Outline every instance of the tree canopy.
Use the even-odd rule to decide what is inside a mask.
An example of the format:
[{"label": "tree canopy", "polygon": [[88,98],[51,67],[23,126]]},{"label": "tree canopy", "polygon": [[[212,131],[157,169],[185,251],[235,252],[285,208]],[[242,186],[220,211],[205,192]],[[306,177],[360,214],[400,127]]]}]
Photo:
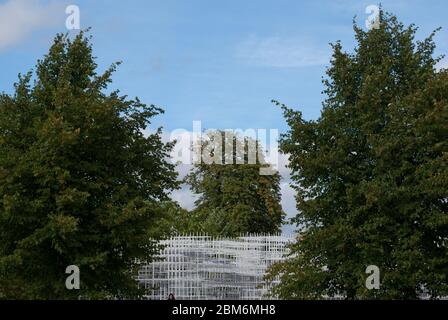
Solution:
[{"label": "tree canopy", "polygon": [[[282,138],[281,149],[290,155],[290,164],[297,193],[297,207],[299,212],[295,220],[301,232],[297,243],[292,246],[291,256],[284,262],[273,267],[268,279],[280,274],[281,282],[273,292],[282,298],[295,299],[342,295],[349,299],[364,298],[417,299],[425,290],[433,299],[448,294],[448,87],[448,71],[436,69],[436,65],[440,58],[434,57],[434,33],[421,42],[414,39],[417,28],[413,25],[406,27],[392,15],[381,10],[379,28],[364,31],[354,23],[356,47],[352,53],[344,51],[339,41],[332,45],[333,55],[324,80],[326,98],[320,118],[315,121],[305,121],[300,113],[281,105],[290,129]],[[366,267],[375,264],[380,270],[380,289],[366,289]]]},{"label": "tree canopy", "polygon": [[[0,298],[47,299],[80,298],[108,298],[137,297],[141,294],[134,277],[138,264],[136,259],[150,260],[157,249],[157,243],[149,240],[160,211],[159,203],[168,199],[167,192],[177,187],[176,176],[173,165],[166,160],[173,145],[162,143],[159,128],[155,134],[143,135],[152,118],[163,111],[157,107],[141,103],[138,98],[130,99],[116,91],[108,90],[112,75],[118,64],[114,64],[102,74],[98,73],[89,38],[81,31],[73,40],[65,35],[57,35],[47,55],[37,62],[35,71],[20,76],[12,94],[0,94]],[[65,286],[67,265],[77,265],[80,270],[80,290],[67,290]]]},{"label": "tree canopy", "polygon": [[191,214],[195,221],[195,225],[200,226],[200,231],[213,235],[230,236],[235,236],[245,233],[274,233],[279,232],[284,217],[284,213],[281,207],[280,182],[280,176],[277,171],[271,175],[260,175],[260,168],[266,168],[270,166],[265,162],[261,146],[253,139],[236,135],[226,136],[226,131],[217,131],[210,137],[206,137],[201,141],[202,151],[202,161],[196,164],[186,180],[190,184],[192,191],[200,197],[196,202],[196,207]]}]

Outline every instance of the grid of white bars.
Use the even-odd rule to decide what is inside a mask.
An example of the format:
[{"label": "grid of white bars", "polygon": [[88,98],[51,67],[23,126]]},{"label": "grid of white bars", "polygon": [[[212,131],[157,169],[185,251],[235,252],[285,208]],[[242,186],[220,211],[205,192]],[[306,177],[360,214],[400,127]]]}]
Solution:
[{"label": "grid of white bars", "polygon": [[[166,300],[171,292],[178,299],[199,300],[230,299],[234,300],[245,299],[268,299],[269,286],[263,280],[267,266],[284,259],[288,251],[287,244],[294,240],[293,236],[269,235],[248,235],[235,238],[215,238],[205,235],[190,235],[188,236],[177,236],[160,242],[164,247],[160,256],[161,260],[143,265],[138,274],[138,280],[141,286],[150,289],[148,298],[155,300]],[[279,282],[276,278],[273,283]]]}]

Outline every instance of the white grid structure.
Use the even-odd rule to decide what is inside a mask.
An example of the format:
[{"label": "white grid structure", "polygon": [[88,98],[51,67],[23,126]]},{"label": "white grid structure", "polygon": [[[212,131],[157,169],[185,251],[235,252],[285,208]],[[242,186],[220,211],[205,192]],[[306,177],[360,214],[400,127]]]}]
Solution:
[{"label": "white grid structure", "polygon": [[[232,300],[247,299],[254,300],[267,298],[269,287],[263,280],[267,266],[284,259],[288,251],[287,244],[294,240],[294,236],[268,235],[248,235],[235,238],[216,238],[205,235],[190,235],[188,236],[177,236],[160,242],[164,247],[160,255],[160,260],[143,265],[138,274],[138,280],[141,286],[150,289],[148,298],[155,300],[166,300],[169,294],[173,293],[176,299],[185,300]],[[277,278],[273,283],[279,282]]]}]

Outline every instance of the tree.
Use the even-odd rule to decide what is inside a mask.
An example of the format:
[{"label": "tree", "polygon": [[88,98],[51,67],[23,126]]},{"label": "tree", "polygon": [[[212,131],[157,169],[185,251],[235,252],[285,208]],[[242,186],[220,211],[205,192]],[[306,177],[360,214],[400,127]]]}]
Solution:
[{"label": "tree", "polygon": [[[281,138],[281,150],[290,154],[290,163],[297,192],[297,207],[299,212],[295,219],[301,233],[297,242],[291,248],[291,257],[271,269],[268,280],[279,274],[282,282],[272,292],[285,299],[330,297],[340,294],[349,299],[364,298],[407,299],[418,298],[424,290],[433,298],[448,295],[448,203],[447,199],[448,179],[448,75],[446,70],[437,71],[435,67],[440,58],[434,58],[434,32],[424,41],[415,41],[416,26],[404,27],[395,16],[381,11],[379,28],[364,32],[354,22],[354,28],[357,45],[353,53],[344,52],[340,43],[332,44],[333,56],[324,81],[326,97],[320,118],[315,121],[305,121],[299,112],[282,106],[290,131]],[[379,290],[368,290],[365,285],[366,269],[370,265],[379,266],[381,281]]]},{"label": "tree", "polygon": [[250,138],[243,138],[234,134],[228,135],[223,131],[216,131],[207,136],[201,141],[202,155],[202,161],[194,166],[192,172],[188,175],[186,180],[190,185],[193,192],[200,196],[196,203],[196,207],[192,212],[193,219],[200,225],[201,231],[212,235],[235,236],[245,233],[279,233],[284,215],[280,202],[281,198],[280,191],[280,176],[277,171],[271,175],[260,175],[260,168],[270,167],[265,161],[261,147],[256,141]]},{"label": "tree", "polygon": [[191,212],[181,207],[177,202],[173,201],[168,201],[161,204],[161,219],[159,219],[158,226],[156,227],[157,233],[157,238],[165,238],[169,236],[174,236],[190,234],[203,232],[200,218],[195,212]]},{"label": "tree", "polygon": [[[13,95],[1,94],[0,103],[0,297],[24,299],[105,298],[139,297],[142,292],[138,289],[134,276],[139,265],[136,259],[150,260],[158,248],[157,243],[149,240],[158,215],[160,202],[167,199],[167,191],[177,187],[175,168],[167,160],[172,145],[161,143],[160,130],[145,137],[143,132],[152,118],[163,111],[159,108],[120,96],[118,91],[106,92],[117,64],[113,65],[102,74],[98,74],[89,38],[81,31],[72,41],[66,35],[57,35],[47,55],[37,63],[34,81],[32,72],[20,76]],[[80,290],[67,290],[65,286],[65,268],[74,264],[80,268]]]}]

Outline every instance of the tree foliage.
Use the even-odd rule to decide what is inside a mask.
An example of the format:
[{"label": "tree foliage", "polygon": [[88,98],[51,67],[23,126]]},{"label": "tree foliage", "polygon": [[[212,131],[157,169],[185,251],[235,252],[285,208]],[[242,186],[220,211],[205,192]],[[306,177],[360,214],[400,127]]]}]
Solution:
[{"label": "tree foliage", "polygon": [[[280,191],[280,176],[277,171],[271,175],[260,175],[260,168],[270,167],[265,161],[261,147],[255,140],[234,135],[230,139],[224,131],[218,131],[201,141],[202,151],[202,161],[196,164],[186,180],[190,185],[193,192],[200,196],[196,202],[196,207],[191,213],[191,217],[200,228],[199,232],[205,232],[212,235],[235,236],[245,233],[279,233],[284,215],[280,202],[281,198]],[[214,158],[213,163],[207,163],[211,160],[203,160],[208,157]]]},{"label": "tree foliage", "polygon": [[[324,81],[326,97],[320,118],[315,121],[304,121],[300,112],[282,106],[290,131],[282,137],[281,149],[290,155],[290,163],[297,192],[297,206],[299,213],[294,220],[301,229],[299,241],[292,246],[292,255],[286,262],[272,267],[269,278],[280,274],[282,283],[273,291],[283,298],[319,298],[341,294],[349,299],[366,298],[410,299],[419,297],[424,288],[432,298],[448,295],[448,74],[446,70],[437,71],[436,65],[440,58],[434,58],[434,33],[422,41],[415,41],[416,26],[405,27],[395,16],[381,11],[379,28],[365,32],[354,23],[354,30],[357,44],[353,53],[346,53],[339,42],[332,45],[333,55]],[[379,290],[366,290],[366,268],[371,264],[380,268],[381,284]]]},{"label": "tree foliage", "polygon": [[[47,55],[37,62],[36,71],[19,77],[12,95],[0,94],[0,298],[42,299],[136,297],[141,294],[133,277],[138,266],[135,259],[150,260],[157,249],[156,243],[149,240],[160,209],[159,202],[167,199],[167,191],[177,186],[175,169],[166,159],[173,145],[161,143],[160,130],[146,137],[142,131],[147,128],[151,118],[162,112],[160,108],[143,104],[137,99],[131,100],[108,88],[117,65],[113,65],[102,74],[98,74],[89,38],[82,32],[71,40],[65,35],[57,35]],[[80,268],[81,290],[67,290],[65,286],[67,265],[76,265]]]},{"label": "tree foliage", "polygon": [[164,238],[172,236],[203,233],[202,222],[196,212],[187,210],[182,207],[176,201],[168,201],[161,204],[161,213],[156,230],[157,238]]}]

